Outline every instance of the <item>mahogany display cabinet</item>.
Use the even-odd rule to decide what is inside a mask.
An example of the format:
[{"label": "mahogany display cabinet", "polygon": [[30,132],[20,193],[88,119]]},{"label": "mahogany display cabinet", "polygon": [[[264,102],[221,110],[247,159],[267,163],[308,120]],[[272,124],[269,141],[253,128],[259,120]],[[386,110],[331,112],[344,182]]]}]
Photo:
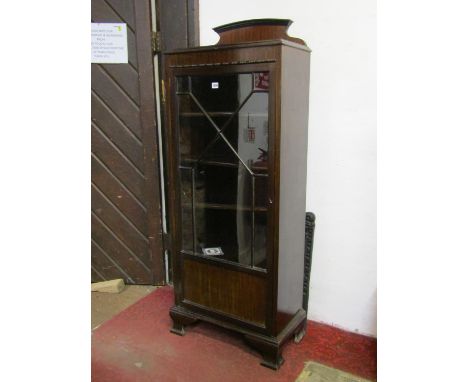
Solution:
[{"label": "mahogany display cabinet", "polygon": [[283,361],[281,350],[286,341],[294,336],[298,341],[305,332],[306,315],[303,305],[304,255],[304,235],[310,50],[302,40],[287,35],[290,20],[263,19],[243,21],[214,28],[221,37],[217,45],[178,50],[166,54],[164,85],[166,103],[167,149],[171,243],[175,304],[169,312],[173,322],[172,332],[183,336],[186,326],[200,320],[212,323],[241,333],[247,342],[261,353],[263,365],[277,370]]}]

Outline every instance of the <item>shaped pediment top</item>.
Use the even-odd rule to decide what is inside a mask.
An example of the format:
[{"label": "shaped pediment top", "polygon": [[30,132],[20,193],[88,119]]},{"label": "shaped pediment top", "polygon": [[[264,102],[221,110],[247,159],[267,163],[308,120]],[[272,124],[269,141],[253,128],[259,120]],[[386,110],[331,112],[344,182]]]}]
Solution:
[{"label": "shaped pediment top", "polygon": [[219,34],[220,38],[217,45],[236,44],[240,43],[282,39],[294,42],[306,46],[305,42],[298,38],[292,37],[287,34],[287,30],[292,23],[292,21],[288,19],[252,19],[248,20],[240,21],[222,25],[212,29]]}]

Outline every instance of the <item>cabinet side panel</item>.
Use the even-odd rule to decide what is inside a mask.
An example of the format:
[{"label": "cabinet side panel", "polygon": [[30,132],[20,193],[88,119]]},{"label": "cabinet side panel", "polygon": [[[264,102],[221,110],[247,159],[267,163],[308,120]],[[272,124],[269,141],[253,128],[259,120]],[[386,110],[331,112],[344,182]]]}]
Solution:
[{"label": "cabinet side panel", "polygon": [[292,317],[302,306],[304,262],[304,237],[306,198],[307,132],[308,128],[309,86],[310,53],[283,45],[281,69],[281,130],[280,153],[280,197],[279,220],[278,271],[277,322],[277,332],[280,332]]}]

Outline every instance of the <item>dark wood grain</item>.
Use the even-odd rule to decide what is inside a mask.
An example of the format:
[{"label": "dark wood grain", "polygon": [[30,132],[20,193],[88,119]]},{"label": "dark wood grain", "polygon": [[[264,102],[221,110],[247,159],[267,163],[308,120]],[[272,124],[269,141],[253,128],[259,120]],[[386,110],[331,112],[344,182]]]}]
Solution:
[{"label": "dark wood grain", "polygon": [[[109,5],[105,0],[91,0],[91,18],[92,22],[101,23],[121,23],[125,22]],[[136,69],[138,68],[137,54],[136,49],[136,39],[135,35],[132,30],[127,28],[128,56],[129,63]]]},{"label": "dark wood grain", "polygon": [[[165,77],[167,134],[170,220],[171,224],[175,303],[171,313],[176,329],[183,333],[184,320],[205,320],[237,331],[246,335],[246,340],[258,349],[263,355],[263,365],[276,369],[282,364],[281,348],[286,341],[303,330],[306,312],[302,309],[304,261],[305,177],[307,134],[309,62],[309,50],[302,40],[289,37],[286,32],[288,23],[274,23],[270,21],[256,27],[250,22],[220,29],[221,41],[218,45],[173,51],[166,54]],[[253,267],[250,272],[245,270],[245,264],[236,266],[235,261],[214,260],[181,250],[182,226],[181,194],[179,174],[179,121],[175,83],[176,76],[192,75],[196,76],[209,75],[213,77],[236,73],[262,72],[269,72],[268,123],[268,156],[266,168],[268,183],[264,189],[268,202],[266,210],[267,222],[267,243],[265,272],[262,277],[256,275]],[[252,322],[263,324],[254,328]],[[183,118],[200,118],[188,115]]]},{"label": "dark wood grain", "polygon": [[114,111],[114,112],[137,137],[141,140],[141,129],[139,117],[140,113],[139,107],[134,102],[121,88],[114,80],[97,65],[93,64],[91,67],[91,75],[92,89],[107,106]]},{"label": "dark wood grain", "polygon": [[132,1],[126,0],[106,0],[107,3],[119,16],[134,32],[135,30],[134,5]]},{"label": "dark wood grain", "polygon": [[147,221],[146,208],[133,195],[126,186],[113,175],[96,157],[91,157],[91,165],[92,183],[101,190],[102,193],[106,195],[117,208],[143,233],[147,236]]},{"label": "dark wood grain", "polygon": [[108,138],[94,125],[91,127],[91,147],[94,154],[108,169],[112,169],[113,174],[123,183],[124,183],[142,204],[146,204],[146,199],[144,191],[144,185],[145,179],[143,174],[126,158],[124,154],[114,147]]},{"label": "dark wood grain", "polygon": [[95,269],[93,265],[91,267],[91,281],[92,283],[96,282],[105,281],[106,279],[100,272]]},{"label": "dark wood grain", "polygon": [[149,245],[152,257],[153,284],[165,284],[165,274],[161,212],[160,189],[159,176],[160,172],[159,165],[159,148],[157,144],[156,102],[154,88],[154,73],[151,35],[146,32],[151,29],[151,16],[149,3],[135,1],[135,15],[138,52],[140,87],[140,119],[143,141],[143,150],[146,180],[144,190],[147,202],[148,216],[148,233]]},{"label": "dark wood grain", "polygon": [[150,264],[150,260],[148,250],[148,240],[142,232],[127,218],[120,211],[94,184],[92,184],[91,191],[92,210],[112,231],[129,249],[136,256],[144,262],[148,267]]},{"label": "dark wood grain", "polygon": [[[95,241],[91,241],[91,261],[92,269],[94,268],[95,272],[100,274],[100,279],[109,280],[120,278],[122,278],[128,283],[132,283],[132,279],[124,270],[120,268],[110,256],[103,251]],[[98,281],[103,281],[101,280],[93,280],[93,282]]]},{"label": "dark wood grain", "polygon": [[220,38],[217,45],[236,44],[247,42],[251,42],[282,39],[292,41],[301,45],[305,45],[304,41],[298,38],[292,37],[287,34],[287,30],[292,22],[291,20],[277,19],[256,19],[252,20],[246,20],[241,22],[237,22],[220,26],[213,29],[219,34]]},{"label": "dark wood grain", "polygon": [[184,299],[214,310],[228,314],[242,319],[251,322],[264,325],[266,316],[265,307],[266,294],[265,281],[263,278],[242,272],[223,269],[217,266],[186,259],[183,265],[183,273],[182,277],[184,286]]},{"label": "dark wood grain", "polygon": [[[151,38],[150,0],[91,0],[91,21],[96,22],[127,23],[129,64],[91,64],[92,86],[92,125],[91,129],[92,155],[93,264],[92,275],[93,279],[126,274],[125,278],[127,283],[164,284],[165,280],[164,254],[162,240],[159,174],[159,150],[157,138],[155,84]],[[157,1],[157,16],[156,23],[164,46],[183,48],[198,43],[198,0],[173,0],[167,1]],[[161,30],[161,23],[166,26]]]},{"label": "dark wood grain", "polygon": [[[92,22],[101,23],[121,23],[125,22],[109,5],[105,0],[91,0],[91,18]],[[136,39],[135,35],[132,30],[127,28],[128,56],[129,62],[136,70],[138,67],[137,55],[136,48]]]},{"label": "dark wood grain", "polygon": [[[160,148],[162,151],[163,158],[166,158],[168,149],[167,130],[165,123],[166,119],[165,90],[163,83],[165,62],[165,53],[169,50],[199,46],[199,0],[156,0],[156,12],[158,16],[156,19],[156,26],[161,42],[161,51],[157,52],[155,58],[158,63],[158,69],[160,81],[156,85],[159,89],[161,104],[160,112],[162,121],[161,138],[163,143]],[[168,166],[162,163],[162,178],[164,194],[163,196],[165,201],[169,200],[170,196],[168,193],[169,187],[169,177],[167,176]],[[172,235],[169,222],[170,216],[166,214],[166,222],[165,249],[168,253],[171,251],[169,242]],[[172,262],[169,256],[168,263],[168,278],[172,282]],[[185,33],[185,25],[187,29]],[[179,15],[183,16],[181,19]],[[182,13],[178,12],[179,9]]]},{"label": "dark wood grain", "polygon": [[160,0],[160,12],[161,16],[160,21],[161,36],[165,38],[162,42],[162,50],[165,51],[177,48],[189,46],[185,43],[180,44],[183,42],[188,41],[187,18],[187,5],[186,1],[170,1]]},{"label": "dark wood grain", "polygon": [[[159,178],[159,150],[157,138],[155,84],[151,40],[152,36],[150,6],[150,0],[91,0],[91,22],[114,23],[126,23],[129,60],[129,64],[91,64],[91,99],[92,109],[91,138],[92,160],[92,279],[123,277],[127,283],[146,284],[165,284],[165,267],[163,259]],[[172,25],[176,29],[187,25],[186,15],[180,26],[171,19]],[[180,47],[187,46],[184,42]]]},{"label": "dark wood grain", "polygon": [[119,267],[124,270],[129,277],[127,277],[129,283],[152,284],[152,279],[151,270],[122,243],[118,238],[99,218],[92,214],[92,220],[91,224],[92,238],[108,256],[108,258],[112,258]]},{"label": "dark wood grain", "polygon": [[101,64],[100,66],[120,87],[138,106],[140,102],[139,91],[138,72],[132,66],[123,64]]},{"label": "dark wood grain", "polygon": [[144,171],[144,164],[142,143],[114,113],[109,107],[102,102],[96,94],[91,94],[91,106],[92,120],[95,124],[125,155],[140,171]]},{"label": "dark wood grain", "polygon": [[[174,104],[174,85],[170,82],[174,75],[188,74],[197,75],[212,73],[220,74],[251,71],[270,71],[272,75],[270,86],[275,95],[275,82],[279,80],[276,77],[278,72],[273,63],[266,63],[254,64],[248,63],[241,65],[234,64],[212,67],[205,65],[185,67],[168,68],[171,74],[168,79],[170,99]],[[171,216],[173,234],[172,236],[174,244],[173,252],[180,251],[180,227],[180,218],[181,214],[178,197],[180,193],[177,166],[177,158],[171,159],[171,179],[173,179],[170,190],[172,211]],[[268,198],[275,201],[275,139],[276,101],[274,96],[269,97],[270,103],[269,130],[270,142],[269,169],[268,176],[270,180],[268,184]],[[274,240],[268,240],[267,249],[267,268],[271,270],[266,274],[267,290],[273,289],[275,282],[275,270],[273,266],[273,260]],[[270,62],[277,62],[280,58],[280,50],[266,46],[250,51],[254,56],[261,57]],[[271,298],[267,298],[265,304],[267,311],[265,322],[267,329],[272,331],[274,324],[273,303]],[[269,237],[274,237],[275,222],[277,218],[274,203],[268,210],[268,223]],[[182,271],[180,263],[180,257],[174,257],[174,287],[182,289],[177,280]],[[191,62],[194,54],[188,53],[178,55],[169,55],[169,62],[173,63],[173,59],[181,62],[181,57],[185,58],[186,62]],[[170,153],[177,145],[177,129],[169,129],[172,141],[168,146]],[[228,49],[220,52],[213,52],[211,59],[222,59],[223,54],[228,57],[232,54]],[[171,117],[171,126],[177,126],[176,116],[170,108],[168,112]],[[175,298],[178,303],[178,293]]]},{"label": "dark wood grain", "polygon": [[187,47],[195,47],[199,45],[199,0],[186,0],[187,2]]}]

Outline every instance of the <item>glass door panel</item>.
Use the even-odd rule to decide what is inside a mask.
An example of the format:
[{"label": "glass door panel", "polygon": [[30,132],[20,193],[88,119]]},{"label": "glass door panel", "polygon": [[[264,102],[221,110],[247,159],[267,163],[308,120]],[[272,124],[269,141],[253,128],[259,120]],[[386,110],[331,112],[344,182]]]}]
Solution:
[{"label": "glass door panel", "polygon": [[238,74],[177,76],[179,156],[179,176],[181,187],[182,250],[187,253],[230,261],[252,267],[264,268],[266,263],[267,212],[269,204],[267,200],[268,168],[268,72]]}]

